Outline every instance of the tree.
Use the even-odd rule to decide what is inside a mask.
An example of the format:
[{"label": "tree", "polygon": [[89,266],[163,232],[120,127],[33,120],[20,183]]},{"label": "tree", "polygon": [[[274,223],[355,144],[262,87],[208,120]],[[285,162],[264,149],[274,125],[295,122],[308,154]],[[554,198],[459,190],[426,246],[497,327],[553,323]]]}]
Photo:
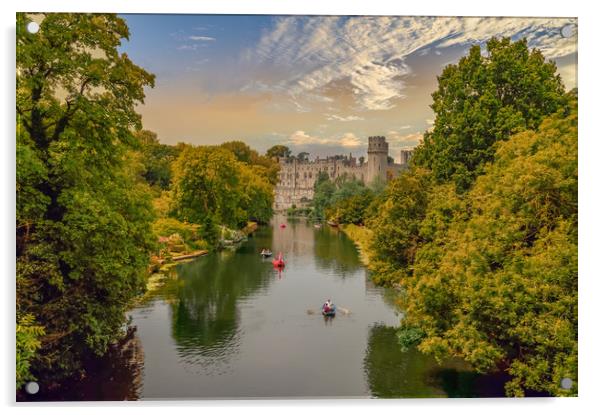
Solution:
[{"label": "tree", "polygon": [[144,166],[144,171],[143,175],[147,182],[152,186],[157,186],[162,190],[168,190],[170,186],[172,172],[171,171],[171,165],[178,155],[180,150],[176,147],[159,143],[156,133],[146,130],[142,130],[136,133],[136,136],[140,142],[143,157],[142,161]]},{"label": "tree", "polygon": [[[527,390],[543,391],[555,395],[575,395],[577,390],[577,124],[576,99],[572,98],[570,114],[563,110],[544,120],[538,130],[521,132],[499,146],[492,164],[487,166],[463,201],[442,197],[431,202],[429,224],[423,224],[422,233],[429,242],[419,248],[414,265],[414,275],[403,280],[405,319],[401,322],[409,331],[419,328],[420,334],[413,339],[422,351],[433,354],[440,359],[451,355],[464,358],[479,371],[506,370],[513,378],[506,386],[508,395],[523,396]],[[561,380],[566,377],[575,382],[570,390],[561,389]],[[452,187],[440,193],[454,193]]]},{"label": "tree", "polygon": [[404,172],[390,183],[383,196],[379,201],[380,205],[372,218],[368,220],[368,226],[375,232],[369,248],[372,254],[371,265],[375,270],[374,279],[377,283],[388,284],[398,283],[401,278],[410,274],[416,251],[422,241],[419,231],[421,222],[425,217],[428,205],[429,191],[432,184],[430,171],[418,168],[413,168]]},{"label": "tree", "polygon": [[325,219],[325,211],[329,206],[333,195],[336,189],[335,184],[330,180],[327,172],[320,171],[314,185],[314,196],[312,202],[313,209],[312,214],[315,218],[321,220]]},{"label": "tree", "polygon": [[274,158],[289,158],[291,155],[291,151],[287,146],[281,145],[276,145],[267,150],[266,155],[267,157]]},{"label": "tree", "polygon": [[240,180],[239,166],[234,154],[230,151],[220,147],[201,146],[197,147],[189,146],[182,150],[173,167],[174,172],[172,189],[173,199],[172,213],[179,220],[200,224],[204,223],[207,216],[211,216],[219,223],[234,227],[245,221],[244,215],[239,206],[241,196],[239,192]]},{"label": "tree", "polygon": [[180,220],[200,224],[206,223],[209,215],[214,222],[234,228],[245,226],[250,218],[264,222],[272,216],[273,192],[273,185],[269,178],[270,170],[260,164],[254,164],[238,161],[233,152],[221,146],[187,146],[181,152],[173,167],[174,173],[172,191],[172,215]]},{"label": "tree", "polygon": [[257,153],[248,146],[248,145],[241,141],[232,141],[228,142],[225,142],[220,145],[220,147],[230,150],[235,156],[237,160],[246,163],[252,163],[252,157],[254,152],[257,157]]},{"label": "tree", "polygon": [[18,350],[18,357],[37,349],[34,357],[29,354],[32,375],[49,381],[81,369],[81,360],[92,353],[103,354],[110,343],[121,335],[125,319],[124,313],[131,299],[144,290],[146,266],[154,243],[150,226],[153,216],[147,185],[141,180],[142,166],[134,151],[140,147],[132,131],[140,128],[140,117],[134,110],[144,100],[144,86],[153,86],[155,77],[132,63],[127,55],[117,52],[122,39],[128,39],[129,33],[124,20],[112,14],[74,14],[56,13],[44,15],[38,33],[32,34],[24,30],[29,18],[25,13],[17,13],[17,222],[17,316],[32,316],[36,323],[26,324],[40,340],[40,348],[33,347],[31,339],[16,345],[30,344],[27,348]]},{"label": "tree", "polygon": [[297,160],[301,162],[306,161],[308,160],[309,154],[308,152],[300,152],[297,156]]},{"label": "tree", "polygon": [[566,100],[564,87],[553,62],[546,62],[541,52],[536,49],[528,50],[526,38],[513,43],[509,38],[499,39],[493,38],[487,42],[487,54],[483,56],[479,45],[472,46],[468,55],[460,59],[459,63],[446,66],[438,80],[438,89],[432,94],[433,100],[432,108],[436,116],[432,131],[425,133],[423,144],[417,147],[413,159],[415,164],[431,169],[438,183],[452,179],[460,192],[467,190],[482,171],[485,164],[493,160],[496,142],[507,140],[511,135],[524,130],[537,128],[543,118],[566,106]]},{"label": "tree", "polygon": [[265,174],[264,169],[260,166],[246,166],[241,166],[241,192],[243,195],[241,207],[246,213],[246,218],[260,222],[267,223],[273,214],[273,209],[274,195],[273,186],[265,178]]},{"label": "tree", "polygon": [[278,180],[279,164],[272,159],[271,157],[259,155],[257,151],[251,148],[246,144],[240,141],[232,141],[221,144],[220,147],[227,149],[233,153],[238,161],[245,163],[251,166],[262,167],[259,169],[255,169],[255,173],[260,174],[266,180],[273,185],[277,184]]}]

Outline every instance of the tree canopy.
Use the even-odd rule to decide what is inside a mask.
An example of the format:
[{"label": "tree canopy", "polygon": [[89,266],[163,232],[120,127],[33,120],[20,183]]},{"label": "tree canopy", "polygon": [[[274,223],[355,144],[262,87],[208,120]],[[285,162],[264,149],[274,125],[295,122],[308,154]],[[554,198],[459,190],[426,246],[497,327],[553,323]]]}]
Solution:
[{"label": "tree canopy", "polygon": [[56,13],[43,15],[38,34],[30,34],[25,29],[29,17],[23,13],[17,13],[17,216],[16,220],[17,252],[17,319],[31,328],[26,333],[40,336],[39,352],[35,356],[19,351],[17,356],[31,360],[31,374],[22,376],[22,380],[43,374],[46,379],[52,379],[79,369],[84,355],[105,353],[109,343],[120,336],[125,319],[124,312],[130,300],[143,289],[148,255],[154,244],[150,227],[153,217],[148,188],[141,178],[142,166],[134,151],[139,145],[132,131],[140,128],[140,117],[134,108],[144,100],[144,86],[154,86],[154,77],[117,51],[122,39],[128,39],[129,32],[124,20],[112,14],[72,14]]},{"label": "tree canopy", "polygon": [[[483,371],[500,367],[508,370],[514,379],[506,386],[508,394],[522,396],[527,389],[545,391],[555,395],[571,394],[576,390],[562,390],[559,383],[564,377],[577,380],[577,125],[576,107],[567,115],[563,111],[544,120],[538,130],[519,133],[498,147],[493,164],[487,166],[464,201],[464,210],[453,210],[447,232],[424,230],[429,241],[418,249],[414,266],[414,275],[401,282],[407,291],[403,303],[408,317],[403,324],[418,327],[424,332],[419,347],[438,356],[454,355],[463,357],[477,369]],[[439,199],[429,208],[431,216],[440,215],[442,222],[447,219],[440,214],[450,208],[450,200]]]},{"label": "tree canopy", "polygon": [[185,146],[173,166],[174,171],[172,191],[173,202],[172,212],[175,217],[181,220],[201,224],[206,222],[209,215],[218,223],[234,227],[243,226],[250,218],[265,222],[272,216],[273,188],[269,179],[269,171],[261,165],[248,164],[238,160],[234,153],[222,146]]},{"label": "tree canopy", "polygon": [[494,143],[508,139],[512,134],[529,129],[535,129],[544,117],[552,114],[566,105],[565,89],[553,62],[547,61],[538,49],[529,50],[526,39],[513,42],[508,38],[493,38],[486,43],[486,54],[483,54],[479,45],[472,46],[467,56],[460,59],[459,63],[446,66],[438,79],[438,89],[432,94],[433,100],[432,108],[435,114],[435,121],[432,131],[425,132],[423,144],[416,149],[413,159],[415,164],[431,169],[437,181],[453,180],[459,191],[467,190],[482,170],[485,163],[492,161],[495,152]]},{"label": "tree canopy", "polygon": [[271,147],[271,148],[267,150],[266,155],[271,158],[286,158],[290,157],[292,153],[290,149],[286,146],[282,145],[276,145]]}]

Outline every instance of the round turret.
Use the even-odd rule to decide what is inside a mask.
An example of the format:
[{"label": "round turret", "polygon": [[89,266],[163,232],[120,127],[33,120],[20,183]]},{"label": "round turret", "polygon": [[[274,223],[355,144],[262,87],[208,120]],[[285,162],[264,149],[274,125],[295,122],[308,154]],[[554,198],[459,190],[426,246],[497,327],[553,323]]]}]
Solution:
[{"label": "round turret", "polygon": [[372,183],[377,177],[383,180],[386,180],[386,174],[388,163],[388,144],[384,136],[374,136],[368,138],[367,182],[368,183]]}]

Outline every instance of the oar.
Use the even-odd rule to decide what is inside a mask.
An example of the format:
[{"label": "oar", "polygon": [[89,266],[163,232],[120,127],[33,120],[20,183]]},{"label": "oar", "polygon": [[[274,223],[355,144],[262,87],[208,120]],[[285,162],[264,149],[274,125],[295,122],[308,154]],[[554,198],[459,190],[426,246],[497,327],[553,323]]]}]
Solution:
[{"label": "oar", "polygon": [[[345,315],[347,315],[351,314],[351,310],[349,310],[349,309],[337,306],[337,312],[339,311]],[[308,309],[307,312],[308,315],[312,315],[320,313],[321,315],[321,311],[317,311],[312,309]]]}]

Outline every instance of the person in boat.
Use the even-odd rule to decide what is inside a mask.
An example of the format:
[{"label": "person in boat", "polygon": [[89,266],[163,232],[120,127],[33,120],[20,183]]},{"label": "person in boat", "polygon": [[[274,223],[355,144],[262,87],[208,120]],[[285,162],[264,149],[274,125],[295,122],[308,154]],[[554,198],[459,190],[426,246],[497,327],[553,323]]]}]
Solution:
[{"label": "person in boat", "polygon": [[330,299],[329,299],[324,303],[323,307],[323,311],[326,312],[330,312],[332,309],[332,303]]}]

